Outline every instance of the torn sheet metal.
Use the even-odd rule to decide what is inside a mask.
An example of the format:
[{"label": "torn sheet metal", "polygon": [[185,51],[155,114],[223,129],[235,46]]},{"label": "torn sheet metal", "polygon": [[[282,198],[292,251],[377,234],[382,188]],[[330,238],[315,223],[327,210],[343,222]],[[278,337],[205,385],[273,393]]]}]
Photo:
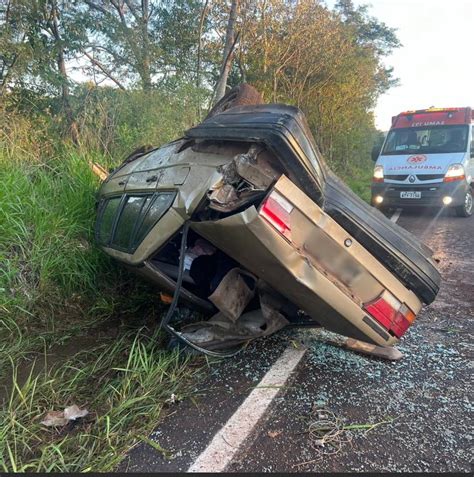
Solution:
[{"label": "torn sheet metal", "polygon": [[222,175],[221,179],[215,184],[211,188],[208,193],[208,197],[210,202],[209,207],[216,211],[225,212],[230,212],[240,207],[266,193],[267,189],[280,177],[281,173],[272,165],[271,156],[263,147],[253,144],[246,153],[242,153],[235,155],[232,161],[219,167],[218,170]]},{"label": "torn sheet metal", "polygon": [[222,314],[234,322],[238,319],[254,295],[256,279],[253,275],[238,268],[233,268],[226,274],[214,292],[209,296],[209,300],[219,309]]},{"label": "torn sheet metal", "polygon": [[[279,311],[281,303],[269,292],[269,288],[258,290],[260,302],[260,308],[245,313],[234,320],[220,311],[208,320],[184,326],[181,332],[186,339],[200,346],[209,350],[227,349],[232,347],[261,337],[268,336],[280,330],[290,323]],[[228,284],[236,282],[235,275],[242,270],[234,269]],[[259,282],[260,287],[264,282]]]},{"label": "torn sheet metal", "polygon": [[268,189],[278,178],[282,174],[274,166],[275,161],[271,162],[271,155],[267,152],[262,152],[263,148],[256,145],[253,145],[246,154],[240,154],[234,158],[234,162],[236,165],[237,174],[244,179],[251,184],[252,184],[255,189],[264,190]]}]

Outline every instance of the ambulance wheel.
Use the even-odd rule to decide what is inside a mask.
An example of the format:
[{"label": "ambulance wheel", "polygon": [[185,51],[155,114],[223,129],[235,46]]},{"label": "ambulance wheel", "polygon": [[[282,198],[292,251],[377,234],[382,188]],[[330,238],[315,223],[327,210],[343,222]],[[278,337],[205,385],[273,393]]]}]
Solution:
[{"label": "ambulance wheel", "polygon": [[465,199],[463,204],[462,205],[455,208],[456,214],[457,216],[462,217],[469,217],[472,215],[473,211],[473,200],[472,189],[469,189],[466,193]]}]

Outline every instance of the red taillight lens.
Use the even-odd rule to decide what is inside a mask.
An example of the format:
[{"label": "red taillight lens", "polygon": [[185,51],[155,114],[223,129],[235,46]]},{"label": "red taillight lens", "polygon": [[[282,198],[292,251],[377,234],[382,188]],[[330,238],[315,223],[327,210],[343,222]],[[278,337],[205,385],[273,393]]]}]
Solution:
[{"label": "red taillight lens", "polygon": [[397,313],[393,322],[391,325],[391,331],[398,337],[400,337],[406,332],[410,325],[410,323],[401,313]]},{"label": "red taillight lens", "polygon": [[397,312],[390,303],[386,302],[382,296],[375,301],[369,304],[364,307],[367,312],[381,324],[386,328],[390,329],[391,324],[395,317]]},{"label": "red taillight lens", "polygon": [[416,315],[405,305],[402,305],[395,297],[385,290],[382,295],[372,302],[365,304],[364,309],[386,329],[391,331],[396,337],[400,338],[406,331],[414,320]]},{"label": "red taillight lens", "polygon": [[280,234],[284,235],[287,239],[291,240],[291,229],[290,216],[293,206],[284,198],[279,194],[273,191],[264,202],[260,210],[260,215],[264,217],[273,227],[277,229]]}]

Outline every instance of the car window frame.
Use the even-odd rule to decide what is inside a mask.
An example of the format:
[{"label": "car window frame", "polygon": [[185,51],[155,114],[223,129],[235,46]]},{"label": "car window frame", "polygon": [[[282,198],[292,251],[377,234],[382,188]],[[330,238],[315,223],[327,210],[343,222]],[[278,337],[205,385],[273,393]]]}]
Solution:
[{"label": "car window frame", "polygon": [[[116,194],[103,198],[99,208],[95,231],[95,237],[96,241],[99,245],[119,251],[132,254],[134,253],[147,234],[143,238],[139,243],[136,241],[138,233],[144,221],[152,206],[160,195],[171,195],[170,205],[149,229],[148,233],[171,207],[177,194],[176,190],[161,190],[150,192],[136,192]],[[130,240],[128,247],[122,247],[113,243],[119,222],[125,207],[130,197],[150,197],[151,199],[145,209],[146,199],[142,205],[138,217],[134,224]],[[111,229],[107,241],[100,241],[99,239],[103,216],[108,202],[117,198],[121,198],[116,210]]]}]

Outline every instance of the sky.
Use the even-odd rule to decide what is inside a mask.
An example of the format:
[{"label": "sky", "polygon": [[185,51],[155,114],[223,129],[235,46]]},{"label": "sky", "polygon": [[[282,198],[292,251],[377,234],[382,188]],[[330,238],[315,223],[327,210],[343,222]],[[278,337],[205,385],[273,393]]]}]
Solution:
[{"label": "sky", "polygon": [[[406,110],[426,108],[432,106],[441,107],[474,106],[474,0],[354,0],[355,5],[366,4],[371,5],[370,14],[397,30],[397,35],[403,46],[395,51],[385,60],[386,64],[394,67],[394,75],[400,79],[400,85],[391,89],[380,98],[375,109],[376,125],[380,130],[389,130],[392,116]],[[335,4],[336,0],[326,0],[326,4],[331,7]]]}]

